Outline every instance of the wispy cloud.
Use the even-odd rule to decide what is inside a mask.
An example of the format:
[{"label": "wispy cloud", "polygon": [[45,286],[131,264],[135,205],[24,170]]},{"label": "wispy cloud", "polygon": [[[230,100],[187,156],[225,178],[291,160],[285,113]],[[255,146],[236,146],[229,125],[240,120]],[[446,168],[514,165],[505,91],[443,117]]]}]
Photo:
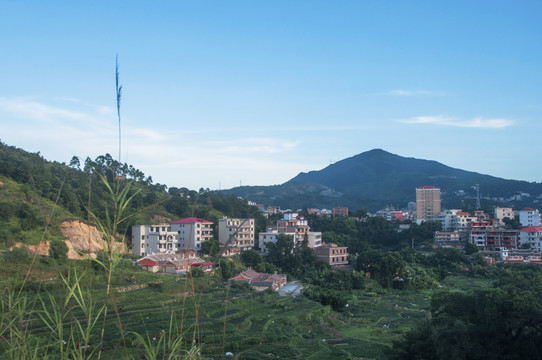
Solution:
[{"label": "wispy cloud", "polygon": [[426,96],[443,96],[446,94],[442,91],[420,90],[398,89],[393,90],[364,94],[364,96],[388,96],[403,97]]},{"label": "wispy cloud", "polygon": [[[285,156],[298,146],[298,141],[284,138],[281,134],[268,134],[262,137],[257,137],[244,131],[242,125],[235,131],[215,131],[209,127],[201,134],[188,129],[175,132],[156,127],[152,122],[142,126],[135,126],[127,119],[123,132],[123,154],[121,160],[132,164],[154,178],[154,180],[171,186],[180,185],[196,188],[201,186],[218,187],[219,181],[222,188],[237,186],[241,180],[247,184],[256,184],[262,181],[262,174],[266,173],[265,182],[281,183],[296,175],[300,168],[308,166],[295,157]],[[73,155],[92,158],[105,153],[115,154],[118,136],[114,112],[102,111],[102,107],[85,103],[76,99],[56,99],[51,103],[33,98],[10,98],[0,97],[0,118],[7,121],[0,121],[0,133],[5,143],[22,147],[30,151],[40,151],[49,160],[66,161]]]},{"label": "wispy cloud", "polygon": [[479,117],[465,120],[441,115],[435,116],[421,116],[409,119],[399,120],[399,122],[410,124],[427,124],[458,127],[471,128],[501,129],[514,125],[515,121],[510,119],[498,118],[490,119],[486,119]]},{"label": "wispy cloud", "polygon": [[47,121],[66,119],[74,120],[85,118],[85,114],[81,112],[68,110],[47,105],[36,101],[23,98],[6,98],[2,97],[0,100],[0,109],[9,112],[15,116],[34,120]]}]

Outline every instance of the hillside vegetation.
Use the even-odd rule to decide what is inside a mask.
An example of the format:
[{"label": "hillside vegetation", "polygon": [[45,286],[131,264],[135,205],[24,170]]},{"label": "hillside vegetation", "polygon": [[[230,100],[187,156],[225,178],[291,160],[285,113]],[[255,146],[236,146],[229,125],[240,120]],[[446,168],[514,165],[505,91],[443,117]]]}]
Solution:
[{"label": "hillside vegetation", "polygon": [[68,164],[47,161],[39,154],[30,153],[12,146],[0,143],[0,249],[6,249],[17,243],[36,244],[43,240],[64,239],[59,226],[65,220],[76,219],[90,223],[89,210],[101,221],[105,221],[108,213],[113,212],[108,190],[104,182],[100,180],[100,175],[105,177],[110,184],[117,182],[132,182],[128,196],[139,193],[127,206],[126,212],[135,215],[121,224],[120,230],[124,235],[129,231],[131,225],[153,223],[167,219],[173,220],[184,217],[193,216],[215,221],[223,215],[241,217],[255,217],[259,228],[265,227],[265,221],[256,208],[248,206],[245,202],[232,195],[225,195],[204,190],[195,191],[184,188],[168,187],[162,184],[154,184],[151,177],[130,165],[117,162],[108,154],[92,159],[88,158],[83,162],[74,156]]}]

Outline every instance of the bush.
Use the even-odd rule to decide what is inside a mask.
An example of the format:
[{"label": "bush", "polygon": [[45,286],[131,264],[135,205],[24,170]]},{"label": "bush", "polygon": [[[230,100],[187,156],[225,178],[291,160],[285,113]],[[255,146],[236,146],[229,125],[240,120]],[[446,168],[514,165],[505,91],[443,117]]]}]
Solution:
[{"label": "bush", "polygon": [[15,247],[10,251],[6,252],[5,256],[8,261],[18,263],[23,263],[28,261],[30,256],[30,254],[27,248],[25,247]]},{"label": "bush", "polygon": [[59,262],[63,262],[67,260],[68,258],[67,254],[68,252],[68,247],[65,243],[65,242],[61,240],[56,239],[52,241],[51,241],[49,249],[49,256]]}]

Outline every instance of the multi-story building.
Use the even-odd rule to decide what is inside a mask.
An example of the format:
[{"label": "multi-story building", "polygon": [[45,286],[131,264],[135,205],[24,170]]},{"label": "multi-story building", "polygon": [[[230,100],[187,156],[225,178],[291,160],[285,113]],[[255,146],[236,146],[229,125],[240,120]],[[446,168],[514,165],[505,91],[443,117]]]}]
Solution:
[{"label": "multi-story building", "polygon": [[176,231],[179,244],[179,248],[185,250],[183,249],[201,250],[201,243],[212,239],[212,222],[202,219],[193,217],[189,217],[175,221],[171,223],[171,231]]},{"label": "multi-story building", "polygon": [[279,230],[274,229],[276,230],[271,230],[264,232],[260,232],[259,235],[259,247],[261,254],[266,255],[270,252],[269,251],[267,244],[270,243],[276,243],[278,240],[278,236],[282,234],[292,236],[290,237],[295,238],[295,232],[289,232],[291,233],[285,232],[281,233],[277,231]]},{"label": "multi-story building", "polygon": [[433,248],[453,248],[460,249],[464,248],[465,241],[468,238],[467,233],[456,230],[454,231],[440,231],[442,232],[436,231],[434,234],[434,239]]},{"label": "multi-story building", "polygon": [[514,212],[512,208],[504,207],[496,207],[494,210],[494,216],[495,222],[497,226],[504,226],[504,221],[503,223],[504,218],[507,218],[513,220],[515,216]]},{"label": "multi-story building", "polygon": [[435,220],[441,222],[442,227],[441,228],[443,232],[451,232],[455,231],[459,229],[459,220],[456,214],[460,210],[456,210],[452,209],[453,210],[447,210],[441,211],[439,215]]},{"label": "multi-story building", "polygon": [[531,226],[520,230],[519,235],[519,239],[520,245],[528,245],[530,249],[536,251],[540,252],[542,247],[541,248],[542,240],[542,226]]},{"label": "multi-story building", "polygon": [[334,207],[333,210],[333,216],[348,216],[348,207]]},{"label": "multi-story building", "polygon": [[170,224],[160,224],[156,225],[138,225],[132,226],[132,250],[134,255],[143,256],[150,254],[164,253],[169,252],[176,252],[180,249],[176,231],[172,231]]},{"label": "multi-story building", "polygon": [[323,261],[327,263],[332,266],[343,265],[347,265],[348,261],[347,256],[348,256],[347,247],[338,246],[335,244],[323,244],[323,245],[314,249],[317,259],[318,260]]},{"label": "multi-story building", "polygon": [[437,217],[441,210],[441,197],[440,188],[433,186],[429,185],[416,188],[416,207],[417,215],[416,217],[418,222],[427,220],[431,220]]},{"label": "multi-story building", "polygon": [[540,215],[539,210],[530,208],[526,208],[519,211],[519,222],[520,222],[522,226],[540,226],[541,224],[541,219]]},{"label": "multi-story building", "polygon": [[255,231],[255,222],[254,218],[240,219],[241,218],[230,219],[224,217],[218,220],[218,237],[221,244],[240,248],[249,249],[254,247]]},{"label": "multi-story building", "polygon": [[469,236],[469,241],[483,251],[497,251],[501,248],[512,249],[517,249],[518,244],[519,232],[518,230],[514,230],[496,229],[490,226],[486,227],[480,226],[471,229]]},{"label": "multi-story building", "polygon": [[478,217],[470,214],[469,212],[457,211],[456,213],[458,225],[458,229],[464,231],[468,231],[471,226],[471,222],[476,222],[478,219]]},{"label": "multi-story building", "polygon": [[259,232],[259,244],[260,252],[265,255],[269,252],[265,244],[271,242],[276,243],[277,239],[280,234],[291,235],[296,246],[300,244],[306,239],[308,242],[308,247],[313,248],[322,245],[322,237],[321,232],[311,232],[307,220],[303,217],[293,212],[288,212],[284,214],[283,219],[277,221],[276,225],[267,227],[266,232]]},{"label": "multi-story building", "polygon": [[161,253],[178,253],[185,250],[200,250],[202,242],[209,240],[212,236],[212,222],[196,218],[187,218],[175,221],[169,224],[147,225],[138,225],[132,226],[132,250],[135,255],[142,256]]},{"label": "multi-story building", "polygon": [[268,206],[266,211],[268,215],[280,214],[279,213],[281,212],[280,207],[281,206]]}]

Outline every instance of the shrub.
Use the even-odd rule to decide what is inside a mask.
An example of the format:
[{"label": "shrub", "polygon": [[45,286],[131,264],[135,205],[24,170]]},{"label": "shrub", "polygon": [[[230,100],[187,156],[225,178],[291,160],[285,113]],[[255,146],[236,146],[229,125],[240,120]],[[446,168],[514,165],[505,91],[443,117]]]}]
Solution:
[{"label": "shrub", "polygon": [[56,240],[51,241],[49,249],[49,256],[58,261],[59,262],[63,262],[67,260],[68,247],[67,246],[64,241],[58,239],[54,239]]}]

